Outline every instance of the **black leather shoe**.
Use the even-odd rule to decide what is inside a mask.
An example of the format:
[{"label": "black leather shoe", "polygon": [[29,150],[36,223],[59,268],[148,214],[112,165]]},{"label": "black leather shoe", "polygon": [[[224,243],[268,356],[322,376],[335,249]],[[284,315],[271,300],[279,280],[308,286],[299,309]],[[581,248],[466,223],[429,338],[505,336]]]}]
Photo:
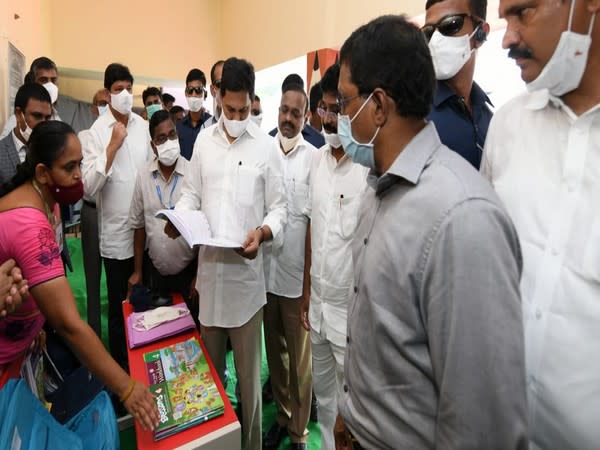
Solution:
[{"label": "black leather shoe", "polygon": [[307,450],[307,444],[305,443],[291,443],[291,447],[289,447],[293,450]]},{"label": "black leather shoe", "polygon": [[280,443],[287,434],[287,427],[281,426],[276,422],[275,422],[264,436],[263,439],[263,450],[276,450],[279,446]]}]

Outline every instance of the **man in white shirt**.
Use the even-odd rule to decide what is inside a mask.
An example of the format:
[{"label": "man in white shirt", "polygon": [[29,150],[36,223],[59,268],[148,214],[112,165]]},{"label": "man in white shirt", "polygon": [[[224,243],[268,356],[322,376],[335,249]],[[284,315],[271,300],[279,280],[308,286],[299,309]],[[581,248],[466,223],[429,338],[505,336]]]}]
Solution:
[{"label": "man in white shirt", "polygon": [[288,432],[294,449],[306,449],[307,429],[311,406],[312,384],[310,341],[308,332],[299,326],[305,252],[305,238],[308,219],[304,214],[307,205],[311,162],[316,151],[315,147],[305,141],[301,133],[308,108],[308,97],[299,84],[288,84],[283,89],[278,118],[278,131],[273,141],[274,150],[281,159],[288,207],[287,222],[284,232],[271,246],[265,247],[265,276],[267,292],[267,304],[264,308],[264,326],[266,350],[272,389],[277,409],[276,421],[264,437],[263,449],[277,449],[284,436]]},{"label": "man in white shirt", "polygon": [[[101,266],[102,262],[99,245],[98,215],[95,198],[84,195],[81,210],[81,243],[86,285],[87,309],[87,322],[99,337],[101,335],[100,281],[101,277]],[[95,120],[106,112],[110,103],[110,92],[106,89],[101,89],[94,94],[91,110]],[[87,145],[92,132],[88,129],[79,132],[78,137],[84,149]]]},{"label": "man in white shirt", "polygon": [[[52,107],[51,120],[61,120],[55,108],[58,97],[58,74],[56,65],[53,61],[46,57],[38,57],[31,63],[30,70],[25,77],[25,83],[36,83],[45,87],[49,94],[51,99]],[[0,139],[4,138],[17,126],[17,116],[13,114],[8,118],[0,135]]]},{"label": "man in white shirt", "polygon": [[598,78],[600,63],[600,25],[596,19],[600,3],[583,0],[564,2],[542,1],[533,5],[517,0],[500,0],[499,13],[508,21],[503,43],[520,68],[529,91],[503,106],[492,119],[486,143],[481,172],[489,178],[506,207],[518,231],[524,262],[521,284],[525,332],[530,438],[530,449],[598,449],[600,434],[597,419],[600,414],[600,215],[595,208],[600,199],[600,85]]},{"label": "man in white shirt", "polygon": [[110,91],[111,101],[108,111],[97,119],[90,129],[89,140],[82,145],[83,157],[82,169],[85,193],[88,197],[96,198],[99,218],[100,251],[105,267],[109,306],[109,342],[112,355],[123,367],[127,367],[127,361],[121,303],[127,296],[128,278],[134,270],[133,233],[128,221],[130,207],[137,173],[149,159],[151,154],[147,122],[131,111],[133,100],[132,90],[133,78],[128,68],[120,64],[114,63],[105,68],[104,87]]},{"label": "man in white shirt", "polygon": [[31,83],[26,83],[19,88],[15,97],[14,106],[14,114],[16,118],[16,124],[9,135],[0,140],[0,185],[10,180],[17,173],[17,165],[24,162],[26,157],[26,146],[33,128],[38,124],[51,118],[51,108],[50,97],[46,89],[37,84]]},{"label": "man in white shirt", "polygon": [[[191,281],[195,278],[197,266],[194,252],[182,237],[172,240],[164,232],[164,221],[154,216],[160,209],[173,209],[181,196],[181,190],[189,162],[181,156],[177,131],[168,111],[160,110],[153,114],[149,125],[151,144],[155,157],[142,169],[138,172],[129,215],[129,222],[134,231],[134,271],[129,280],[129,289],[146,279],[154,294],[164,298],[172,292],[179,292],[186,302],[195,321],[199,320],[197,303],[191,303],[190,296]],[[148,264],[143,265],[145,248],[148,248]]]},{"label": "man in white shirt", "polygon": [[327,143],[315,156],[312,163],[309,186],[310,200],[306,209],[310,222],[306,238],[306,262],[304,268],[304,286],[302,300],[302,326],[309,331],[312,345],[313,388],[319,404],[319,421],[322,441],[321,448],[325,450],[335,449],[333,431],[337,410],[338,390],[342,388],[344,355],[346,343],[347,303],[353,279],[351,244],[357,222],[360,199],[366,187],[367,168],[354,163],[345,153],[337,133],[337,88],[339,76],[339,64],[333,64],[325,73],[320,82],[322,90],[322,100],[317,112],[321,118],[324,137]]},{"label": "man in white shirt", "polygon": [[[190,165],[190,175],[184,179],[181,199],[177,202],[176,209],[203,210],[215,237],[243,242],[242,248],[236,249],[203,246],[199,248],[197,284],[200,300],[200,313],[201,333],[209,354],[219,374],[223,377],[227,337],[231,340],[241,393],[243,424],[243,447],[248,450],[261,450],[261,430],[262,410],[260,381],[262,308],[266,301],[266,296],[261,243],[278,237],[286,223],[286,204],[280,156],[274,151],[271,138],[250,120],[250,109],[254,91],[254,71],[252,65],[243,59],[230,58],[223,65],[220,91],[222,114],[217,124],[201,132],[196,140]],[[169,222],[164,230],[172,237],[177,237],[178,233]]]}]

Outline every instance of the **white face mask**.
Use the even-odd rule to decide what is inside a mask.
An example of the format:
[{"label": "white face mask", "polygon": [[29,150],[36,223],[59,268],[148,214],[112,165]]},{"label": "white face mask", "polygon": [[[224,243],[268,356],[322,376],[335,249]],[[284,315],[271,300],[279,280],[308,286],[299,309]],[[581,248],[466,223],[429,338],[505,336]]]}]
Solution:
[{"label": "white face mask", "polygon": [[447,80],[455,76],[469,60],[474,49],[471,49],[470,40],[478,28],[476,28],[471,35],[455,36],[444,36],[437,29],[433,34],[428,44],[432,58],[437,80]]},{"label": "white face mask", "polygon": [[166,142],[160,145],[156,146],[158,155],[158,161],[162,164],[166,166],[171,166],[176,163],[177,160],[180,155],[180,146],[178,138],[173,140],[168,139]]},{"label": "white face mask", "polygon": [[32,132],[32,130],[29,126],[26,121],[23,113],[21,113],[25,124],[25,130],[22,130],[19,126],[19,130],[21,134],[21,135],[25,141],[26,142],[28,142]]},{"label": "white face mask", "polygon": [[123,89],[119,94],[115,94],[111,93],[111,105],[115,110],[121,114],[125,115],[129,115],[131,111],[133,104],[133,95],[128,92],[127,89]]},{"label": "white face mask", "polygon": [[166,306],[167,307],[161,307],[151,310],[145,312],[137,318],[133,324],[133,328],[138,331],[146,331],[154,328],[164,323],[172,321],[191,314],[187,308],[170,307]]},{"label": "white face mask", "polygon": [[278,136],[281,146],[285,153],[286,153],[292,150],[297,144],[300,139],[301,135],[301,131],[295,136],[291,138],[288,138],[284,136],[281,132],[278,126]]},{"label": "white face mask", "polygon": [[226,130],[229,135],[234,138],[238,138],[240,136],[245,132],[250,121],[251,113],[243,120],[237,121],[239,120],[231,120],[226,117],[225,114],[222,114],[223,123]]},{"label": "white face mask", "polygon": [[341,147],[341,141],[338,134],[336,133],[329,133],[324,129],[323,128],[322,133],[327,144],[328,144],[333,148],[337,148]]},{"label": "white face mask", "polygon": [[107,105],[101,106],[97,106],[99,116],[101,116],[105,114],[108,110],[109,108],[108,103]]},{"label": "white face mask", "polygon": [[199,97],[186,97],[187,102],[189,107],[190,112],[197,112],[201,110],[203,105],[204,99]]},{"label": "white face mask", "polygon": [[251,115],[251,120],[259,127],[261,126],[263,115],[261,112],[260,114],[256,115]]},{"label": "white face mask", "polygon": [[43,86],[48,92],[49,94],[51,99],[51,103],[53,104],[57,101],[58,97],[58,88],[55,84],[51,82],[46,82]]},{"label": "white face mask", "polygon": [[586,67],[589,50],[592,41],[591,36],[595,18],[595,13],[592,16],[587,35],[580,34],[571,31],[572,21],[576,0],[573,0],[570,7],[568,26],[567,30],[562,32],[559,42],[550,59],[546,64],[536,79],[527,84],[527,88],[530,92],[543,89],[547,89],[553,95],[559,97],[577,88],[579,85]]}]

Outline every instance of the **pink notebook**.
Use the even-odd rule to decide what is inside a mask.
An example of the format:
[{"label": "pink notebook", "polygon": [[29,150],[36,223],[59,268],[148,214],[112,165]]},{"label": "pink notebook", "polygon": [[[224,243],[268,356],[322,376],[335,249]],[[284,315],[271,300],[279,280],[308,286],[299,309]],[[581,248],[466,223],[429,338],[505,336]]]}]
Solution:
[{"label": "pink notebook", "polygon": [[[149,330],[139,331],[132,325],[143,316],[144,312],[134,312],[129,315],[127,322],[129,348],[135,348],[161,339],[167,337],[175,335],[187,330],[195,328],[195,324],[190,314],[183,316],[172,321],[161,324]],[[187,310],[185,303],[171,306],[174,308],[181,308]]]}]

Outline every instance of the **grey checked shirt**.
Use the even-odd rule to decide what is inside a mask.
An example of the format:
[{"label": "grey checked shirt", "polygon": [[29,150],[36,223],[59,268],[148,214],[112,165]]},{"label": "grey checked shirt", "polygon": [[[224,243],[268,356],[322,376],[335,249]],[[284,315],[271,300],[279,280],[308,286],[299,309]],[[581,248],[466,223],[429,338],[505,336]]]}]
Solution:
[{"label": "grey checked shirt", "polygon": [[355,287],[349,302],[347,347],[345,361],[345,384],[339,402],[340,411],[348,427],[363,447],[370,449],[496,449],[507,450],[527,448],[527,421],[523,332],[519,287],[521,256],[516,231],[491,186],[464,160],[441,143],[433,123],[429,123],[406,147],[383,176],[369,175],[369,187],[363,199],[353,246]]}]

